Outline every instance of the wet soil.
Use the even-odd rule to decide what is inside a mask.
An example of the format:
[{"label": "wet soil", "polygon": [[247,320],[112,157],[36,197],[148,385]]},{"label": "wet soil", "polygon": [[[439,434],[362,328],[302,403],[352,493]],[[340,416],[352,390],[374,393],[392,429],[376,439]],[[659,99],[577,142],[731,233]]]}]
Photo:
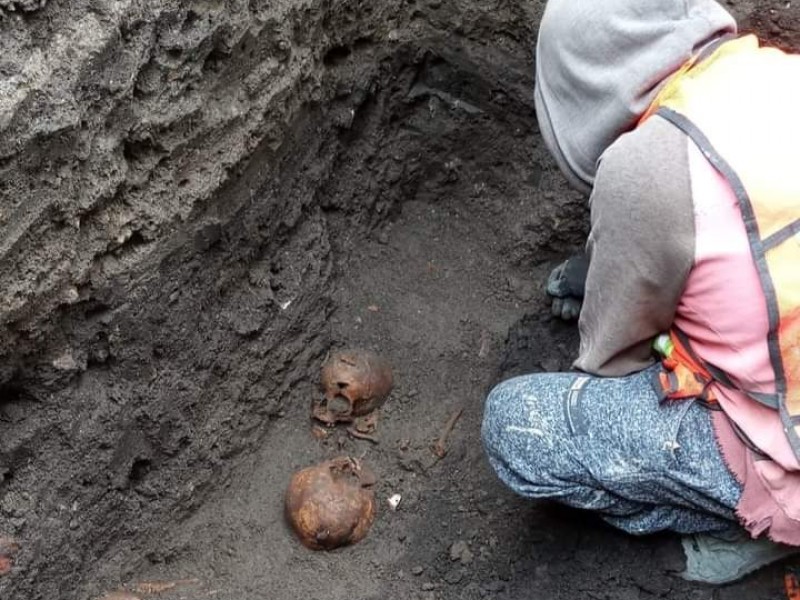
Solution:
[{"label": "wet soil", "polygon": [[[716,590],[676,579],[677,539],[668,535],[633,538],[614,531],[589,514],[517,498],[496,481],[482,455],[479,433],[483,399],[493,383],[518,373],[568,369],[577,347],[577,330],[550,317],[542,283],[553,264],[582,246],[586,233],[586,201],[568,189],[539,139],[532,106],[532,41],[541,6],[428,3],[366,7],[357,1],[285,11],[254,35],[229,43],[243,14],[197,38],[206,13],[180,10],[130,28],[127,35],[157,38],[134,99],[146,115],[169,106],[158,89],[214,90],[214,127],[194,116],[120,138],[127,179],[113,198],[83,214],[68,203],[39,229],[46,266],[59,249],[93,257],[68,302],[50,289],[62,289],[23,261],[25,305],[5,304],[0,364],[0,531],[18,538],[22,548],[12,575],[0,579],[0,598],[87,599],[128,588],[136,598],[251,600],[325,599],[620,598],[761,599],[781,597],[783,565],[767,569],[741,583]],[[283,520],[283,492],[294,470],[341,453],[363,458],[377,474],[378,518],[369,536],[356,546],[329,553],[312,553],[297,542]],[[352,438],[338,428],[322,441],[311,435],[309,404],[318,394],[319,366],[332,347],[370,347],[392,362],[397,386],[380,413],[377,444]],[[800,48],[796,16],[784,2],[730,2],[746,26]],[[91,254],[97,230],[70,250],[72,212],[108,225],[118,203],[138,216],[101,254]],[[221,102],[239,77],[254,86],[271,78],[291,80],[268,102]],[[462,411],[441,459],[430,448],[452,414]],[[203,65],[200,84],[188,77],[194,60]],[[92,162],[89,181],[101,181],[103,169]],[[17,158],[5,158],[0,167],[14,174]],[[395,493],[403,497],[396,512],[386,502]],[[135,588],[142,581],[168,582],[163,586]],[[251,2],[252,14],[273,10]],[[24,176],[37,179],[32,160]],[[67,9],[53,2],[44,11]]]}]

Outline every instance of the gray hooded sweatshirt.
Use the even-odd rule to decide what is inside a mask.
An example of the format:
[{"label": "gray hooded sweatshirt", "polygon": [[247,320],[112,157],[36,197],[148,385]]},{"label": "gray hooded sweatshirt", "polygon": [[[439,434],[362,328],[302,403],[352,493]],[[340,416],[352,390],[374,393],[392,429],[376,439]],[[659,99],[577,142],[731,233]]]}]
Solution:
[{"label": "gray hooded sweatshirt", "polygon": [[594,182],[598,160],[606,149],[623,133],[633,128],[636,122],[653,100],[662,82],[705,45],[725,34],[736,32],[735,20],[714,0],[549,0],[541,24],[537,46],[535,101],[537,115],[544,140],[561,168],[574,186],[588,193]]},{"label": "gray hooded sweatshirt", "polygon": [[537,47],[535,103],[542,136],[559,166],[574,186],[591,194],[591,229],[587,247],[591,258],[580,319],[581,347],[575,367],[591,373],[610,376],[626,375],[652,364],[650,345],[653,337],[670,328],[694,258],[694,221],[688,158],[688,137],[658,116],[636,127],[639,118],[654,99],[665,79],[704,47],[727,34],[736,33],[735,20],[713,0],[549,0],[541,25]]}]

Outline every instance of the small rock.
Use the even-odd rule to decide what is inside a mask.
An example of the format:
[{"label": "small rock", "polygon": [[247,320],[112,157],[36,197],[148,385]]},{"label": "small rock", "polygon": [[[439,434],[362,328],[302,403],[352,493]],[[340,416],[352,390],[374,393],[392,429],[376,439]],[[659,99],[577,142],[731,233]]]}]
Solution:
[{"label": "small rock", "polygon": [[80,300],[80,295],[76,287],[70,286],[64,293],[64,301],[69,304],[74,304]]},{"label": "small rock", "polygon": [[421,575],[424,571],[424,567],[420,566],[416,566],[411,569],[411,573],[415,576],[417,576]]},{"label": "small rock", "polygon": [[548,373],[557,372],[560,370],[560,361],[555,358],[548,358],[543,360],[542,360],[540,364],[543,370]]},{"label": "small rock", "polygon": [[467,544],[462,541],[457,541],[451,545],[450,550],[450,557],[451,561],[455,561],[459,560],[463,551],[468,548]]},{"label": "small rock", "polygon": [[474,560],[474,556],[466,542],[460,540],[452,544],[450,551],[450,557],[451,561],[459,561],[465,565],[469,564]]},{"label": "small rock", "polygon": [[460,568],[454,568],[447,573],[444,578],[447,583],[451,585],[457,584],[461,582],[464,576],[464,571]]},{"label": "small rock", "polygon": [[391,510],[396,511],[401,503],[402,497],[400,494],[394,494],[388,498],[387,502]]},{"label": "small rock", "polygon": [[490,581],[483,584],[482,590],[488,593],[489,595],[503,592],[506,588],[506,584],[504,582],[497,580],[493,580],[495,581]]},{"label": "small rock", "polygon": [[79,369],[79,365],[71,352],[67,351],[52,361],[52,366],[59,370],[66,371],[75,371]]},{"label": "small rock", "polygon": [[435,585],[434,584],[430,582],[425,582],[427,583],[423,583],[421,587],[422,591],[431,591],[435,589]]}]

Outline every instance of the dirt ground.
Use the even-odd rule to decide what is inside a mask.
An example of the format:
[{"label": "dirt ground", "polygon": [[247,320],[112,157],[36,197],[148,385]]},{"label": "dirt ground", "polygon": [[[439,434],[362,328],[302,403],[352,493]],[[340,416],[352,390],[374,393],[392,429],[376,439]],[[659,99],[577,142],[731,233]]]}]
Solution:
[{"label": "dirt ground", "polygon": [[[22,548],[13,572],[0,580],[0,598],[98,599],[181,600],[370,600],[573,599],[780,599],[785,564],[769,568],[735,585],[717,589],[685,583],[674,575],[679,553],[674,535],[633,538],[611,529],[589,514],[515,497],[496,480],[483,457],[479,436],[483,399],[494,383],[518,373],[567,370],[577,347],[577,330],[550,317],[542,283],[555,263],[581,247],[586,234],[586,200],[568,189],[540,141],[532,106],[532,42],[542,3],[357,2],[259,3],[171,3],[157,16],[133,2],[137,17],[85,2],[51,2],[37,13],[0,22],[16,40],[59,28],[58,14],[104,22],[136,50],[136,60],[102,50],[84,72],[118,72],[120,63],[135,65],[137,85],[119,92],[127,100],[105,114],[91,151],[58,176],[78,188],[118,176],[99,150],[124,163],[122,183],[94,206],[53,201],[10,251],[0,244],[1,276],[21,281],[0,300],[4,336],[0,349],[0,533],[17,538]],[[329,553],[313,553],[299,544],[283,521],[283,492],[294,470],[341,453],[363,458],[377,474],[378,518],[364,542]],[[321,441],[311,435],[308,406],[318,394],[319,366],[332,347],[367,347],[387,357],[394,368],[396,387],[380,414],[377,444],[352,439],[341,429]],[[783,1],[727,2],[744,25],[787,47],[800,47],[798,9]],[[0,169],[12,190],[38,186],[52,171],[39,172],[36,134],[13,155],[11,127],[0,129]],[[64,268],[78,296],[64,302],[54,260],[63,252],[84,270]],[[463,410],[441,460],[429,448],[450,416]],[[109,91],[86,83],[80,92],[102,100]],[[83,137],[54,127],[67,149]],[[133,215],[121,231],[110,226],[120,214]],[[389,510],[387,498],[401,494],[398,511]],[[76,214],[84,224],[79,233],[69,229]],[[170,582],[160,591],[136,583]],[[0,227],[21,228],[0,213]]]}]

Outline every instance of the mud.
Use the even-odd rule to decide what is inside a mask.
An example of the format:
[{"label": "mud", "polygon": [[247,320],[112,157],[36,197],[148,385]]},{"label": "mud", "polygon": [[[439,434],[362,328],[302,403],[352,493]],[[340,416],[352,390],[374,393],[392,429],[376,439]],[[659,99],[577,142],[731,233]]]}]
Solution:
[{"label": "mud", "polygon": [[[478,433],[483,397],[494,382],[518,372],[566,369],[575,351],[576,331],[548,317],[541,282],[553,263],[580,246],[586,232],[586,202],[567,188],[539,140],[532,107],[532,44],[542,3],[300,1],[151,3],[67,0],[12,4],[26,11],[6,12],[0,26],[0,530],[21,544],[12,575],[0,579],[0,598],[90,599],[137,582],[159,580],[180,584],[138,588],[140,597],[217,599],[360,598],[775,598],[781,585],[781,566],[766,570],[741,584],[714,591],[672,577],[677,545],[671,536],[636,539],[611,531],[589,515],[515,498],[497,483],[482,458]],[[366,541],[329,554],[310,553],[295,540],[283,521],[282,494],[293,470],[342,453],[363,457],[377,472],[378,518]],[[376,350],[391,360],[397,386],[380,414],[377,446],[337,431],[322,442],[312,438],[308,416],[322,361],[331,348],[356,345]],[[783,2],[730,2],[743,23],[785,46],[800,47],[797,8]],[[462,409],[442,460],[430,450],[446,421]],[[403,497],[396,512],[385,501],[396,493]]]}]

